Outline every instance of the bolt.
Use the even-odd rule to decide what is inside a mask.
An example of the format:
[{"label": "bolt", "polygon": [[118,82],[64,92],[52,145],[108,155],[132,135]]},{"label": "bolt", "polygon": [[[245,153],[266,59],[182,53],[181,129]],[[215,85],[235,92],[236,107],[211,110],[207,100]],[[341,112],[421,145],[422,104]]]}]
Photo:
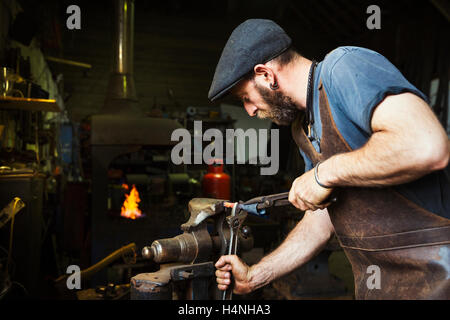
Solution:
[{"label": "bolt", "polygon": [[241,232],[244,238],[246,239],[251,236],[251,231],[250,227],[246,226],[243,226]]},{"label": "bolt", "polygon": [[154,255],[153,256],[153,251],[150,246],[147,246],[143,248],[141,252],[142,257],[146,259],[153,259]]}]

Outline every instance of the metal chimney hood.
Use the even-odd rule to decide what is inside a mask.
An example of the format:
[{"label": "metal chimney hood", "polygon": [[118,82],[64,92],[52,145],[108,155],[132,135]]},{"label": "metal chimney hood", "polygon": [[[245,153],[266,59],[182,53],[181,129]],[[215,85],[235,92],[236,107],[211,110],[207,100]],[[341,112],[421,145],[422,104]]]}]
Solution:
[{"label": "metal chimney hood", "polygon": [[170,140],[172,131],[182,126],[176,120],[146,117],[138,107],[138,102],[134,78],[134,47],[134,0],[114,0],[114,31],[112,59],[112,68],[104,104],[99,113],[92,116],[92,122],[91,145],[171,145],[176,144]]},{"label": "metal chimney hood", "polygon": [[112,67],[104,105],[100,113],[124,113],[129,112],[131,108],[136,112],[138,111],[136,107],[137,99],[134,77],[134,67],[133,63],[134,53],[134,0],[114,0],[114,21]]}]

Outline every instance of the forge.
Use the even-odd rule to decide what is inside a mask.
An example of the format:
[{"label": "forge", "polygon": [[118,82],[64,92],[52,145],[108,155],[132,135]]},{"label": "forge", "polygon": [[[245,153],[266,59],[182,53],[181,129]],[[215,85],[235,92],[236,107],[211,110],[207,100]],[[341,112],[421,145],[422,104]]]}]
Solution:
[{"label": "forge", "polygon": [[[139,109],[133,74],[134,12],[134,0],[115,0],[114,5],[114,22],[112,64],[112,68],[104,104],[99,114],[93,115],[91,121],[92,128],[91,139],[92,163],[92,238],[91,261],[95,263],[122,245],[135,241],[138,246],[144,244],[150,238],[166,237],[172,235],[170,228],[165,228],[158,227],[162,221],[158,221],[158,210],[162,216],[167,209],[155,210],[152,215],[144,213],[146,217],[139,219],[125,219],[120,216],[120,207],[112,205],[117,201],[115,189],[119,189],[119,199],[123,199],[122,184],[128,182],[124,173],[118,177],[111,173],[128,154],[149,154],[154,150],[162,154],[174,144],[170,138],[173,130],[182,127],[176,120],[146,117]],[[122,167],[122,172],[127,171],[134,176],[139,175],[146,177],[152,175],[145,171],[145,165],[152,167],[152,162],[138,156],[132,156],[127,158],[139,163],[146,162],[144,166],[130,165],[130,160]],[[105,279],[105,274],[101,272],[96,279],[99,283]],[[161,169],[153,169],[160,172],[168,167]]]}]

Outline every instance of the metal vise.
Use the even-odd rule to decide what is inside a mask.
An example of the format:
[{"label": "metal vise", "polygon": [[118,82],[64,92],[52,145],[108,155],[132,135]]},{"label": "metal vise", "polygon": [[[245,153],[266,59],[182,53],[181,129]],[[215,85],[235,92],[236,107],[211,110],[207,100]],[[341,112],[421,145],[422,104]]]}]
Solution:
[{"label": "metal vise", "polygon": [[[223,206],[224,200],[201,198],[194,198],[189,203],[190,219],[180,227],[184,233],[172,238],[155,240],[152,245],[142,248],[142,257],[151,259],[157,263],[161,264],[159,272],[139,274],[131,279],[131,300],[170,300],[174,297],[179,299],[198,300],[214,299],[219,298],[214,279],[215,270],[214,263],[220,256],[225,254],[230,241],[230,230],[226,223],[226,217],[230,209]],[[239,232],[238,245],[241,253],[253,249],[253,239],[249,227],[243,226]]]}]

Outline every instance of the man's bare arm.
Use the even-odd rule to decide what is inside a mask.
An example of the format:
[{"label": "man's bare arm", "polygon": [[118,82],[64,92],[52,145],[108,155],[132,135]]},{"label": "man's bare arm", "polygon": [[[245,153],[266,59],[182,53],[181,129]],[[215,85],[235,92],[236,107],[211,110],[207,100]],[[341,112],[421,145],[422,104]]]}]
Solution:
[{"label": "man's bare arm", "polygon": [[259,263],[252,266],[249,272],[250,283],[253,290],[262,286],[289,273],[307,262],[320,252],[334,233],[334,229],[329,217],[327,210],[306,211],[304,217],[290,233],[281,245],[271,253],[262,259]]},{"label": "man's bare arm", "polygon": [[389,96],[375,108],[371,122],[373,133],[369,140],[362,148],[347,153],[337,154],[320,164],[319,169],[319,178],[322,183],[331,186],[380,186],[400,184],[409,182],[433,171],[445,168],[448,164],[450,144],[446,134],[438,120],[430,108],[422,99],[411,93],[405,93],[397,95]]},{"label": "man's bare arm", "polygon": [[232,271],[235,283],[234,292],[238,294],[243,294],[251,292],[292,271],[307,262],[319,252],[321,251],[334,232],[334,229],[326,209],[323,210],[307,211],[302,219],[278,248],[265,257],[258,263],[250,267],[243,264],[237,256],[222,256],[216,264],[217,269],[216,274],[219,289],[225,290],[230,283],[230,276],[229,271]]}]

